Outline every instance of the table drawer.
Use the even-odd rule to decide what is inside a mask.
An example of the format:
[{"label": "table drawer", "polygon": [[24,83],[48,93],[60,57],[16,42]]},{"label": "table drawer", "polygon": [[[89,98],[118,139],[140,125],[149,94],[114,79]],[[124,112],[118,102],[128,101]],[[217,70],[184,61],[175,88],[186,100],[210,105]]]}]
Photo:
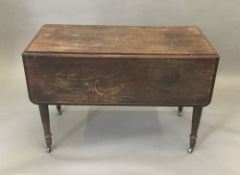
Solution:
[{"label": "table drawer", "polygon": [[118,58],[85,58],[61,56],[62,57],[42,56],[33,56],[29,55],[23,57],[28,87],[29,96],[31,101],[36,104],[46,103],[49,104],[70,104],[93,105],[125,105],[164,106],[173,106],[181,104],[185,106],[200,105],[207,105],[211,99],[212,91],[217,63],[217,59],[176,59],[172,58],[164,59],[154,59]]}]

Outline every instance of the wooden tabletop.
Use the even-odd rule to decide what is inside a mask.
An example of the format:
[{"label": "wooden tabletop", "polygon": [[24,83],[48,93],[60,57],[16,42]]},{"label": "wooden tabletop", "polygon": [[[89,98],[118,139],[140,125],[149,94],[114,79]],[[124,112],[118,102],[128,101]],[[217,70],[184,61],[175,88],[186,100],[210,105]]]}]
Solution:
[{"label": "wooden tabletop", "polygon": [[197,26],[164,27],[148,27],[126,26],[107,26],[85,25],[62,25],[48,24],[43,26],[33,40],[25,50],[25,52],[48,53],[95,54],[139,55],[188,55],[209,55],[207,56],[217,55],[217,53]]}]

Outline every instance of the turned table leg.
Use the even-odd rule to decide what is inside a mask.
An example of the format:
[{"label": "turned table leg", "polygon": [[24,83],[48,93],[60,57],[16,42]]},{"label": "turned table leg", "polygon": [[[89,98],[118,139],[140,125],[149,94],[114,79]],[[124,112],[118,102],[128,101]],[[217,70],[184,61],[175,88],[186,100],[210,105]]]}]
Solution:
[{"label": "turned table leg", "polygon": [[178,106],[178,115],[179,117],[183,116],[183,106]]},{"label": "turned table leg", "polygon": [[56,105],[57,110],[59,115],[61,115],[62,111],[61,110],[61,105]]},{"label": "turned table leg", "polygon": [[192,120],[192,124],[190,138],[190,146],[188,150],[189,153],[192,153],[195,145],[196,143],[197,138],[197,134],[199,126],[202,113],[202,111],[203,107],[201,106],[194,106],[193,109]]},{"label": "turned table leg", "polygon": [[45,143],[46,141],[47,148],[47,152],[51,152],[52,141],[52,137],[50,136],[52,136],[50,128],[49,112],[48,105],[42,104],[41,104],[40,103],[39,108],[40,114],[43,127],[44,131]]}]

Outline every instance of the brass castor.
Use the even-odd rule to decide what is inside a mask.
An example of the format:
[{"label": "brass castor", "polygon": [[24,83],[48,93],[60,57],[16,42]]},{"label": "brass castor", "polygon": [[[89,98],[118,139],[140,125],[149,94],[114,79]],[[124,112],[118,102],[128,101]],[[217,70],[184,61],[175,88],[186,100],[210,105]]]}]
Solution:
[{"label": "brass castor", "polygon": [[56,105],[57,111],[58,111],[58,115],[61,115],[62,114],[61,105]]},{"label": "brass castor", "polygon": [[193,152],[193,148],[190,147],[188,150],[188,153],[192,153]]},{"label": "brass castor", "polygon": [[183,116],[183,108],[184,107],[180,106],[178,108],[178,116],[181,117]]},{"label": "brass castor", "polygon": [[47,153],[50,153],[52,149],[51,146],[46,148]]},{"label": "brass castor", "polygon": [[51,139],[52,134],[50,133],[46,135],[45,134],[45,139],[47,147],[46,150],[49,154],[50,153],[52,149],[52,137]]}]

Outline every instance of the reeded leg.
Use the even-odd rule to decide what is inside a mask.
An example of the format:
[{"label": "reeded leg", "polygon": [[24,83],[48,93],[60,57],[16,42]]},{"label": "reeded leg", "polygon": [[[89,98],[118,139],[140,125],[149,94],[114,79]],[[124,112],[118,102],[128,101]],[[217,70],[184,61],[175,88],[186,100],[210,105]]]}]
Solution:
[{"label": "reeded leg", "polygon": [[51,152],[52,141],[52,137],[50,136],[52,136],[51,132],[50,127],[49,112],[48,105],[42,104],[40,106],[39,104],[39,109],[41,118],[44,131],[45,140],[47,147],[47,152]]},{"label": "reeded leg", "polygon": [[183,116],[183,106],[178,106],[178,115],[179,117]]},{"label": "reeded leg", "polygon": [[61,115],[62,114],[61,105],[56,105],[57,110],[59,115]]},{"label": "reeded leg", "polygon": [[196,143],[197,138],[197,134],[199,126],[202,113],[202,111],[203,107],[201,106],[194,106],[193,109],[192,120],[192,124],[190,138],[190,146],[188,150],[189,153],[192,153]]}]

